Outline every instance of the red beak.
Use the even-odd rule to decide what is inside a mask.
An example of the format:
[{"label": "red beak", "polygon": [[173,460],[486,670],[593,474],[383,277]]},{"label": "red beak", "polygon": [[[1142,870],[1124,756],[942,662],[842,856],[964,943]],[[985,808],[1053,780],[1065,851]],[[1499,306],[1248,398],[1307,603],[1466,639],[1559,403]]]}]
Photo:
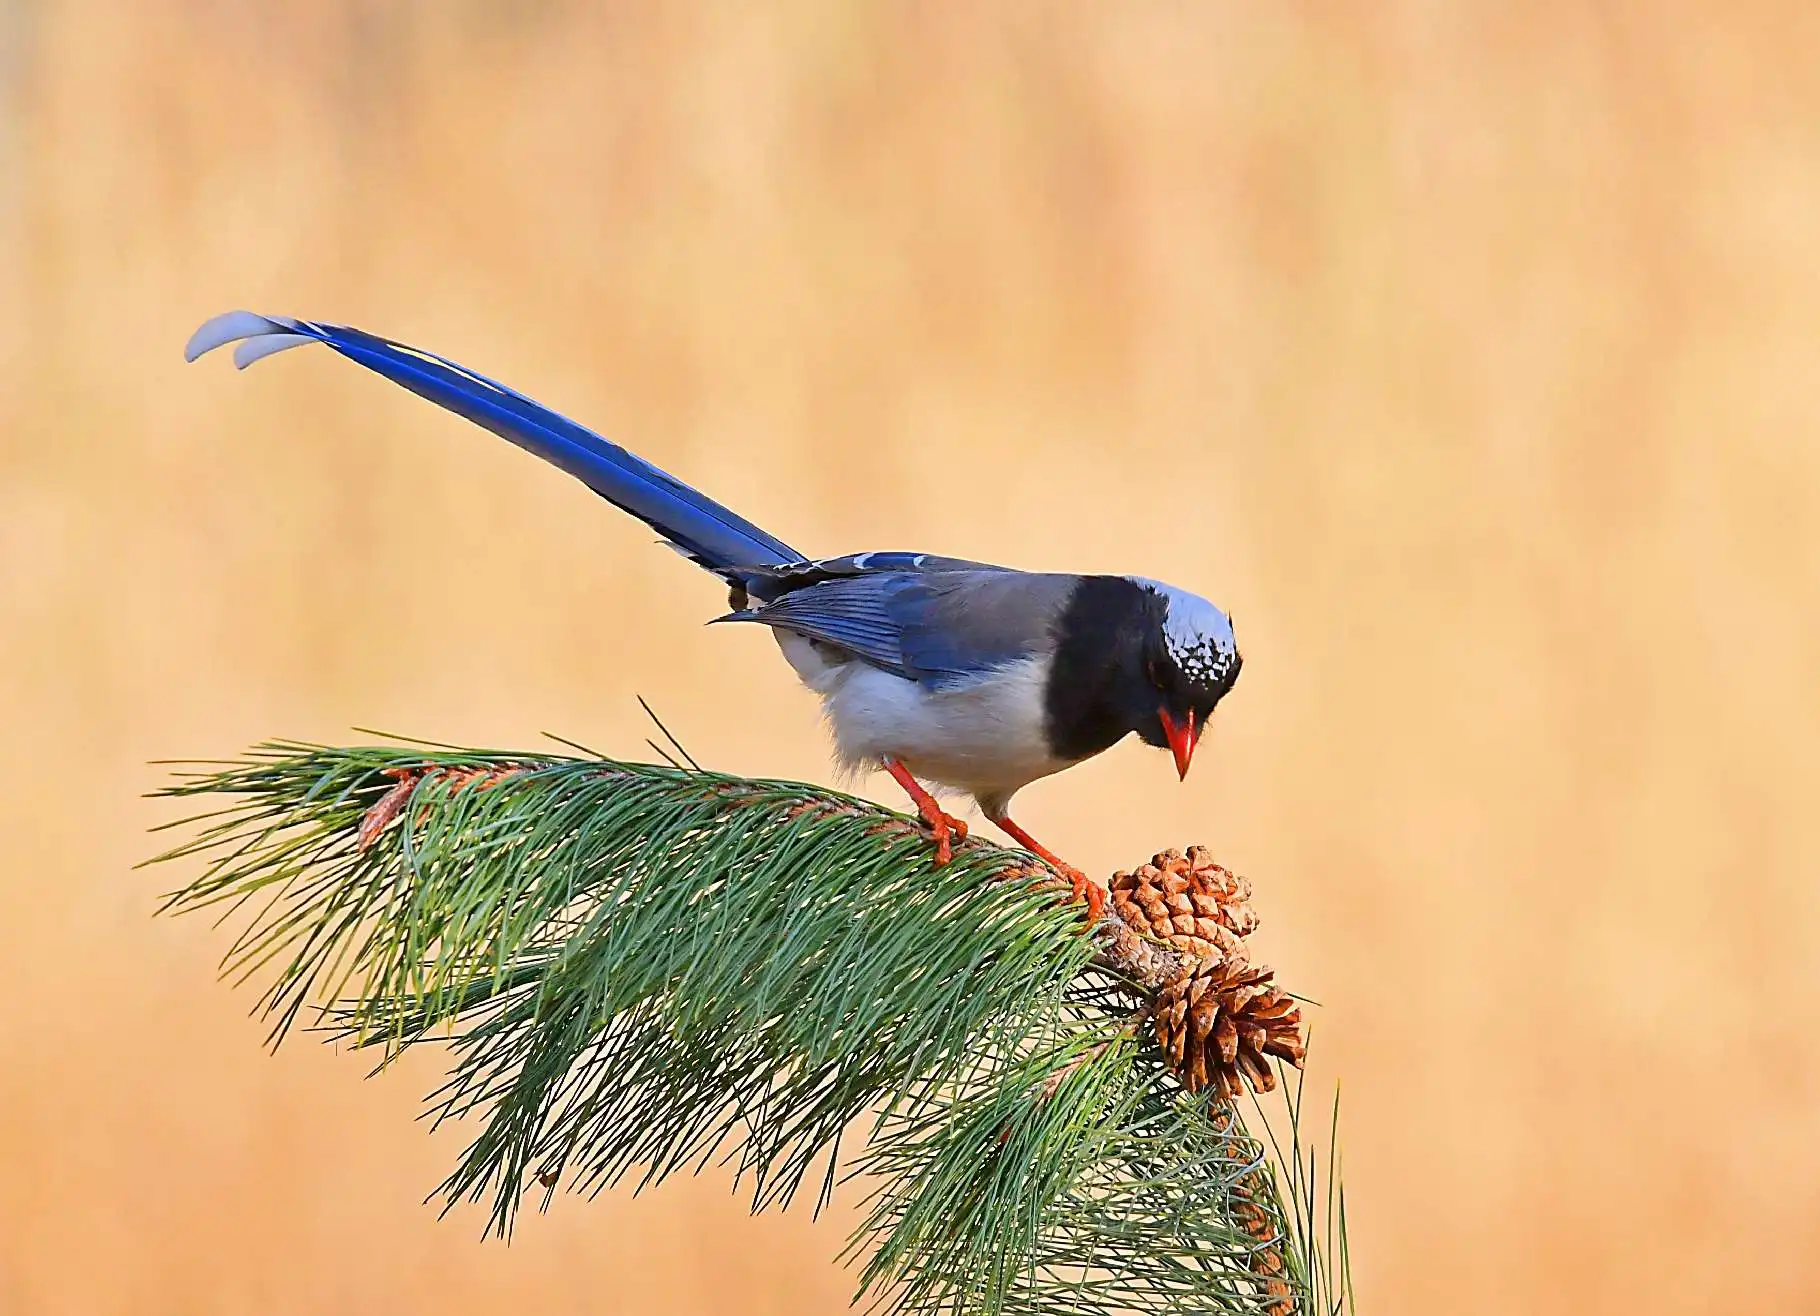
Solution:
[{"label": "red beak", "polygon": [[1185,779],[1199,738],[1199,730],[1196,725],[1194,709],[1188,710],[1185,724],[1177,722],[1166,708],[1159,708],[1158,715],[1175,760],[1180,779]]}]

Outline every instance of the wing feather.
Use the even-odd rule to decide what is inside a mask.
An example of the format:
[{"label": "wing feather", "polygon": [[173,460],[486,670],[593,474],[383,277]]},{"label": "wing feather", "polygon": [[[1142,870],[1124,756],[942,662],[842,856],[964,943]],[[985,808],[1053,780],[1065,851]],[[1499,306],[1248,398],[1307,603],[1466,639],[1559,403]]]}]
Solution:
[{"label": "wing feather", "polygon": [[1053,627],[1076,578],[987,568],[950,571],[870,571],[827,579],[792,590],[780,599],[718,619],[762,623],[843,648],[871,665],[934,689],[967,684],[1014,661],[1047,653],[1053,648]]}]

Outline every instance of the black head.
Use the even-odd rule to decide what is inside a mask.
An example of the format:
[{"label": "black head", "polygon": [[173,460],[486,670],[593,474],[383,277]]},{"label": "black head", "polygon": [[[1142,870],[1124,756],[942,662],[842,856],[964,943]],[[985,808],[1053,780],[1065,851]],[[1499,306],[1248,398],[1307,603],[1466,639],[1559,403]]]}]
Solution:
[{"label": "black head", "polygon": [[1101,751],[1132,732],[1154,747],[1172,749],[1180,774],[1185,776],[1198,739],[1213,711],[1236,681],[1242,664],[1229,618],[1209,601],[1162,583],[1134,577],[1083,577],[1060,621],[1046,701],[1050,743],[1060,757],[1083,758]]}]

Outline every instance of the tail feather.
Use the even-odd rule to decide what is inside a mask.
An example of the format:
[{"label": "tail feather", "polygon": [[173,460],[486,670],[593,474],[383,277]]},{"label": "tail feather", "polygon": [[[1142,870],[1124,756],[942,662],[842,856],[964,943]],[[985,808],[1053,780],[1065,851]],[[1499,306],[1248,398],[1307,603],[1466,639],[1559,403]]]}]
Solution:
[{"label": "tail feather", "polygon": [[242,369],[266,356],[311,342],[320,342],[399,385],[467,419],[573,475],[604,498],[653,527],[684,554],[710,570],[723,573],[745,567],[784,565],[805,560],[803,555],[720,504],[603,437],[507,387],[434,354],[344,326],[234,310],[209,320],[194,333],[186,347],[186,361],[231,342],[238,342],[233,361]]}]

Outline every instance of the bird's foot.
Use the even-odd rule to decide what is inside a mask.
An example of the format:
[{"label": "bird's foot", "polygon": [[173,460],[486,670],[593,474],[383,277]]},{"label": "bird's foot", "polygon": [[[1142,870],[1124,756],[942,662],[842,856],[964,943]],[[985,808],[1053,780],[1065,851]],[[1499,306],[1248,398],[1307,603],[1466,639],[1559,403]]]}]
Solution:
[{"label": "bird's foot", "polygon": [[1086,903],[1086,921],[1091,926],[1101,920],[1108,897],[1106,889],[1077,868],[1063,862],[1051,860],[1071,882],[1071,900]]},{"label": "bird's foot", "polygon": [[953,844],[968,839],[968,826],[964,821],[946,813],[938,807],[931,812],[923,811],[923,819],[930,827],[935,843],[935,862],[938,867],[948,864],[952,858]]},{"label": "bird's foot", "polygon": [[965,822],[946,813],[935,799],[900,762],[894,759],[887,759],[883,761],[886,769],[904,788],[918,808],[919,815],[930,829],[935,842],[935,864],[943,867],[951,861],[954,842],[967,840],[969,833]]},{"label": "bird's foot", "polygon": [[923,821],[930,829],[935,845],[935,864],[942,867],[951,862],[954,844],[966,840],[969,835],[968,825],[962,820],[948,814],[931,798],[927,802],[917,801],[919,813]]},{"label": "bird's foot", "polygon": [[1107,889],[1090,878],[1081,870],[1058,857],[1007,816],[996,820],[999,826],[1022,846],[1045,861],[1070,882],[1072,901],[1086,903],[1087,924],[1091,926],[1100,921],[1108,898]]}]

